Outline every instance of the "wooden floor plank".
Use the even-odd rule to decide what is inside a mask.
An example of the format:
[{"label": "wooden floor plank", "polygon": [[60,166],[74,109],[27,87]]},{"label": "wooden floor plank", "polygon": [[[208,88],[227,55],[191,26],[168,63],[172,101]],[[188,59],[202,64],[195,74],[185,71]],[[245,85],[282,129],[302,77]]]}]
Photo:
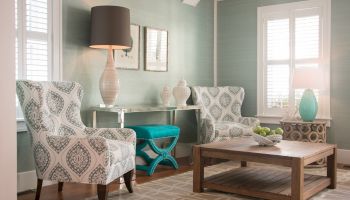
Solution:
[{"label": "wooden floor plank", "polygon": [[[62,193],[57,192],[58,185],[56,184],[45,186],[42,189],[41,196],[40,200],[80,200],[98,195],[96,189],[97,189],[96,185],[87,184],[71,183],[65,183]],[[190,165],[190,159],[187,157],[177,159],[180,166],[180,168],[176,170],[170,167],[162,166],[157,167],[155,173],[151,176],[147,176],[145,172],[137,171],[137,184],[140,184],[152,181],[171,176],[187,172],[192,170],[193,165]],[[17,194],[17,200],[33,200],[35,197],[35,190],[31,191],[28,191]],[[113,182],[109,188],[109,192],[117,191],[119,189],[119,185],[117,182]]]}]

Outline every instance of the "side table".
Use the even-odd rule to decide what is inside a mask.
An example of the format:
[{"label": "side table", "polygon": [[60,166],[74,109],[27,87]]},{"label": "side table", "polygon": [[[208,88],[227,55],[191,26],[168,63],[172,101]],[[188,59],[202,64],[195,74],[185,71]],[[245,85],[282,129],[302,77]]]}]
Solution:
[{"label": "side table", "polygon": [[[305,122],[301,121],[287,121],[281,120],[283,121],[280,121],[281,126],[284,131],[283,138],[285,140],[299,141],[317,143],[326,143],[326,122],[324,121]],[[307,166],[312,167],[322,167],[326,166],[326,158],[323,158]]]}]

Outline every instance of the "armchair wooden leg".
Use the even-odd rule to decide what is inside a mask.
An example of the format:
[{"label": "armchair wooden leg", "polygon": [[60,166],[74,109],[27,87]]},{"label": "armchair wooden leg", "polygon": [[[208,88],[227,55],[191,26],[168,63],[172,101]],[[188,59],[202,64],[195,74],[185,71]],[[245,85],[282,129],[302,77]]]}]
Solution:
[{"label": "armchair wooden leg", "polygon": [[133,173],[134,175],[134,170],[132,170],[128,172],[123,175],[124,181],[127,188],[129,192],[129,193],[133,193],[132,181]]},{"label": "armchair wooden leg", "polygon": [[43,180],[41,179],[37,179],[37,186],[35,200],[39,200],[40,198],[41,191],[42,187]]},{"label": "armchair wooden leg", "polygon": [[62,192],[63,190],[63,182],[58,182],[58,192]]},{"label": "armchair wooden leg", "polygon": [[107,200],[108,194],[108,186],[106,185],[102,185],[98,184],[97,186],[98,200]]}]

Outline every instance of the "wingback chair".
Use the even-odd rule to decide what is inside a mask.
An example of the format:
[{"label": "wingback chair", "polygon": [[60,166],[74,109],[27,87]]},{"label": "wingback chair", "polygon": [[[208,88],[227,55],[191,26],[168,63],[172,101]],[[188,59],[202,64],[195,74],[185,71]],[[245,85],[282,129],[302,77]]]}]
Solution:
[{"label": "wingback chair", "polygon": [[196,86],[191,88],[192,92],[192,97],[194,104],[202,106],[200,113],[201,128],[200,143],[209,143],[217,141],[228,140],[250,134],[253,128],[259,124],[259,120],[257,118],[247,117],[241,117],[241,108],[244,98],[244,88],[227,86],[223,87],[202,87]]},{"label": "wingback chair", "polygon": [[101,200],[107,199],[108,191],[107,185],[114,180],[122,176],[124,177],[125,183],[130,193],[133,191],[131,183],[135,166],[135,151],[136,135],[134,131],[130,129],[106,128],[88,128],[82,123],[80,113],[81,102],[83,95],[82,87],[78,83],[72,82],[49,82],[17,81],[16,85],[18,98],[23,111],[28,131],[30,135],[38,181],[37,183],[36,200],[39,200],[43,180],[58,181],[58,191],[61,192],[63,187],[63,182],[73,182],[91,184],[97,184],[98,198]]}]

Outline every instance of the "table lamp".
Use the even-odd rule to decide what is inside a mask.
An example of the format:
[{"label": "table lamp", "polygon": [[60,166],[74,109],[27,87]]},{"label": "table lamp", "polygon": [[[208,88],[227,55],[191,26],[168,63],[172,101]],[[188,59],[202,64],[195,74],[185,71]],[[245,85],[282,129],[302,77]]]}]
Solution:
[{"label": "table lamp", "polygon": [[110,107],[114,105],[117,99],[119,91],[119,80],[117,71],[115,65],[113,55],[113,49],[125,49],[130,48],[131,39],[130,30],[130,14],[129,9],[123,7],[115,6],[96,6],[91,9],[91,30],[90,47],[93,48],[104,49],[108,49],[107,62],[104,71],[101,76],[99,82],[99,87],[102,98],[105,105],[106,106]]},{"label": "table lamp", "polygon": [[313,89],[320,89],[322,85],[322,75],[321,71],[317,68],[299,68],[294,70],[293,83],[293,88],[296,89],[305,89],[302,96],[299,106],[299,113],[303,121],[308,122],[313,122],[316,117],[318,110],[318,103],[315,95],[313,91]]}]

